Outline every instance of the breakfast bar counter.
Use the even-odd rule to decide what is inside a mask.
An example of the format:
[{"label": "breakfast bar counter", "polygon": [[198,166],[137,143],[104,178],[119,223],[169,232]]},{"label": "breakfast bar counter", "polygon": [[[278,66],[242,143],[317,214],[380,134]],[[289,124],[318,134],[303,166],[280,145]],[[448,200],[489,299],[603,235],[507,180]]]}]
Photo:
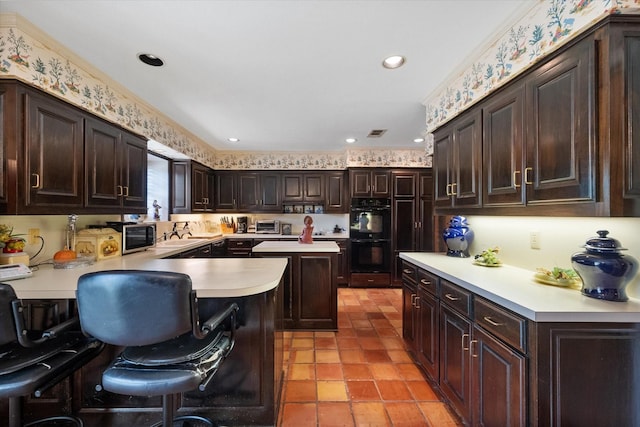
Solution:
[{"label": "breakfast bar counter", "polygon": [[[180,272],[190,276],[198,297],[198,307],[201,318],[208,318],[222,309],[229,302],[236,302],[239,307],[235,347],[204,392],[195,391],[182,394],[177,414],[185,413],[200,415],[226,425],[274,425],[277,419],[283,371],[283,327],[282,312],[283,282],[288,261],[285,257],[261,258],[236,258],[166,259],[162,258],[207,242],[195,241],[182,244],[177,243],[72,269],[55,269],[50,265],[41,266],[34,271],[33,277],[9,281],[28,309],[30,318],[37,312],[43,312],[42,318],[62,320],[75,312],[75,293],[78,277],[86,273],[103,270],[151,270]],[[100,355],[76,372],[73,376],[47,392],[43,399],[29,399],[24,406],[24,421],[57,413],[62,406],[70,407],[90,426],[118,426],[151,425],[161,418],[161,397],[122,396],[108,392],[100,387],[102,373],[122,349],[107,345]],[[6,419],[6,407],[0,402],[0,419]]]}]

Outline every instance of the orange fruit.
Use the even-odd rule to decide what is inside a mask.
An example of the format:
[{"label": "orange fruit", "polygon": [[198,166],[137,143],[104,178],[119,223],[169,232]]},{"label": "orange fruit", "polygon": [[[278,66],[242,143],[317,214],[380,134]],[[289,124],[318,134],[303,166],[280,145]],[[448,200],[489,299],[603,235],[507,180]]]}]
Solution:
[{"label": "orange fruit", "polygon": [[53,259],[56,261],[63,261],[75,259],[77,258],[77,255],[75,251],[66,248],[64,249],[59,251],[54,254]]}]

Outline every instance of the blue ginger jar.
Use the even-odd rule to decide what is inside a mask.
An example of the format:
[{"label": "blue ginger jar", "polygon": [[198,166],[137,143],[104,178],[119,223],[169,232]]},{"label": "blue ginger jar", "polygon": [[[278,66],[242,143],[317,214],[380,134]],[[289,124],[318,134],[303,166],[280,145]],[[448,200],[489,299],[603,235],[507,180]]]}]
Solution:
[{"label": "blue ginger jar", "polygon": [[629,300],[625,288],[638,272],[638,260],[628,255],[622,255],[620,251],[624,249],[618,240],[608,237],[608,230],[599,230],[596,237],[589,239],[584,246],[586,252],[574,253],[571,258],[573,268],[583,281],[582,294],[586,296],[602,300],[623,302]]},{"label": "blue ginger jar", "polygon": [[468,227],[466,218],[462,216],[455,216],[450,219],[449,227],[443,231],[443,238],[448,249],[446,255],[456,257],[464,258],[469,257],[469,248],[473,240],[474,234],[472,230]]}]

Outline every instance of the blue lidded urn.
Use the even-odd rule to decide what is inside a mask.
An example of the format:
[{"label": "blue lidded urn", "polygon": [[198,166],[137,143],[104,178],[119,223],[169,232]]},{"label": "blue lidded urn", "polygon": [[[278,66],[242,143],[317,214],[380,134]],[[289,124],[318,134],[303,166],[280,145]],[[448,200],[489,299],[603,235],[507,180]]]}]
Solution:
[{"label": "blue lidded urn", "polygon": [[611,301],[627,301],[628,299],[625,288],[638,271],[638,263],[636,259],[627,255],[623,255],[619,252],[626,249],[621,247],[620,241],[606,236],[610,233],[606,230],[599,230],[596,237],[589,239],[584,246],[585,252],[575,253],[571,258],[573,268],[583,281],[582,294],[594,298]]},{"label": "blue lidded urn", "polygon": [[448,249],[446,255],[454,257],[459,257],[464,258],[469,257],[469,247],[473,240],[474,234],[467,224],[467,219],[462,216],[455,216],[450,219],[449,226],[443,232],[443,238]]}]

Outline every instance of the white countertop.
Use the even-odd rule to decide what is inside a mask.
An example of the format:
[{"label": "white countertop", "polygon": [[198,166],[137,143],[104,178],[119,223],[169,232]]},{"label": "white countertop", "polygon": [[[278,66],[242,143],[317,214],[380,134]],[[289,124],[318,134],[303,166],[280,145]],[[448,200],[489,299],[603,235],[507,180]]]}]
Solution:
[{"label": "white countertop", "polygon": [[300,243],[296,240],[287,241],[265,241],[260,243],[252,248],[252,251],[258,253],[275,253],[296,252],[294,253],[311,252],[338,253],[340,250],[337,244],[333,241],[314,241],[310,244],[306,244]]},{"label": "white countertop", "polygon": [[423,253],[401,252],[400,258],[437,275],[476,294],[495,302],[529,319],[540,322],[640,322],[640,300],[630,298],[628,302],[616,302],[600,300],[582,295],[579,290],[540,284],[533,280],[534,271],[506,265],[490,268],[473,265],[473,258],[457,258],[447,256],[443,253]]},{"label": "white countertop", "polygon": [[287,265],[286,258],[235,258],[161,259],[167,256],[203,245],[209,240],[191,239],[182,246],[161,247],[108,260],[96,262],[92,265],[70,269],[54,269],[52,265],[43,265],[34,270],[33,277],[9,281],[19,298],[28,299],[74,299],[78,278],[83,274],[96,271],[116,269],[172,271],[187,274],[191,277],[193,285],[199,298],[216,297],[240,297],[258,294],[273,289],[278,285]]}]

